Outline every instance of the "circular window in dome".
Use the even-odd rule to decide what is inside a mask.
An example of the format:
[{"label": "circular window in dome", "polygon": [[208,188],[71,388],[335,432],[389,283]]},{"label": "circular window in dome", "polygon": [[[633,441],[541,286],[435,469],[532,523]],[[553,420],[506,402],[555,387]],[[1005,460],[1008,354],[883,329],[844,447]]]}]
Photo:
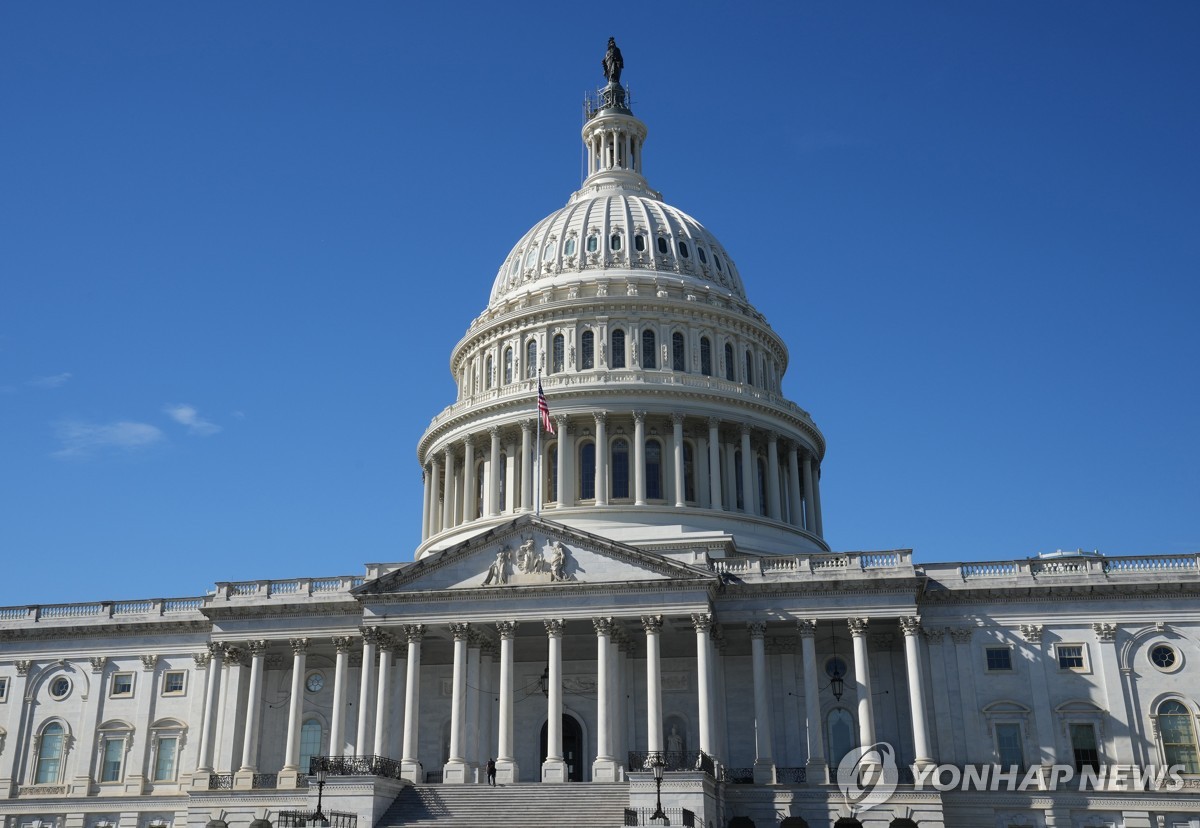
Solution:
[{"label": "circular window in dome", "polygon": [[661,236],[657,238],[657,246],[659,254],[666,255],[669,250],[668,240],[665,237]]},{"label": "circular window in dome", "polygon": [[686,242],[680,241],[678,245],[679,253],[681,257],[685,259],[689,258],[689,253],[688,248]]},{"label": "circular window in dome", "polygon": [[63,675],[52,680],[49,687],[50,696],[54,699],[59,700],[66,698],[69,694],[71,690],[71,683],[69,679]]},{"label": "circular window in dome", "polygon": [[576,239],[572,237],[567,239],[564,245],[564,255],[568,257],[574,256],[576,249]]},{"label": "circular window in dome", "polygon": [[707,264],[707,258],[705,250],[701,247],[697,247],[697,254],[702,264]]},{"label": "circular window in dome", "polygon": [[1148,653],[1151,664],[1157,669],[1163,672],[1172,673],[1178,670],[1182,665],[1182,660],[1178,651],[1168,644],[1160,643],[1151,647]]}]

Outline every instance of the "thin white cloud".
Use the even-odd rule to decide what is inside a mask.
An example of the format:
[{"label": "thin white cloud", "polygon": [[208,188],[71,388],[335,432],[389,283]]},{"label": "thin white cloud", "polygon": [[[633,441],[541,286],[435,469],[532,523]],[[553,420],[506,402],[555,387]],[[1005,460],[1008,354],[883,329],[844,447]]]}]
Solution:
[{"label": "thin white cloud", "polygon": [[110,449],[123,451],[140,449],[154,444],[165,438],[163,432],[155,426],[145,423],[126,421],[119,421],[105,424],[76,421],[62,421],[54,427],[62,447],[52,455],[61,458],[88,456],[98,451]]},{"label": "thin white cloud", "polygon": [[60,387],[72,378],[72,374],[68,372],[64,372],[59,374],[35,378],[25,383],[32,387],[43,390],[50,390]]},{"label": "thin white cloud", "polygon": [[210,436],[222,430],[220,426],[202,418],[194,406],[184,403],[178,404],[169,404],[164,407],[164,412],[176,422],[186,427],[191,434],[201,436]]}]

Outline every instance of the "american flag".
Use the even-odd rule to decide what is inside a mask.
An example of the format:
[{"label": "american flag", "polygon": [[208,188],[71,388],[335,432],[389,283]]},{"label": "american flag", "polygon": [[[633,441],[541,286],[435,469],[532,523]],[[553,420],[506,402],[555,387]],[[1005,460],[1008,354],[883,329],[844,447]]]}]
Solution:
[{"label": "american flag", "polygon": [[542,425],[546,432],[552,435],[556,433],[547,402],[539,377],[538,386],[538,410],[541,420]]}]

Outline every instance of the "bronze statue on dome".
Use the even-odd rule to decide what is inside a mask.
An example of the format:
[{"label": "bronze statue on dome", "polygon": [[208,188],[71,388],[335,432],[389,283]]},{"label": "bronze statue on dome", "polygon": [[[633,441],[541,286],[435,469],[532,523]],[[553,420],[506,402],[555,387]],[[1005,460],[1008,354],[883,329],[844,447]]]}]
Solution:
[{"label": "bronze statue on dome", "polygon": [[602,65],[606,80],[612,83],[619,83],[621,74],[623,69],[623,59],[620,51],[615,42],[615,38],[610,37],[608,41],[607,51],[602,61]]}]

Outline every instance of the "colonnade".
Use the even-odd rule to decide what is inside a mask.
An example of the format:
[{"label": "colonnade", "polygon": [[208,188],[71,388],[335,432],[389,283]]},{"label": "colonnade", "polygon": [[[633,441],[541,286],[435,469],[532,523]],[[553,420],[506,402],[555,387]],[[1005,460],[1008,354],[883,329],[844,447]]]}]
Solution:
[{"label": "colonnade", "polygon": [[[541,500],[544,508],[566,508],[581,505],[607,506],[617,501],[625,505],[666,504],[680,509],[699,508],[760,515],[823,537],[820,500],[820,460],[805,443],[747,423],[636,410],[622,413],[600,411],[585,415],[557,414],[555,437],[542,436]],[[534,419],[453,440],[430,452],[424,471],[422,540],[476,519],[533,511],[536,496]],[[659,462],[653,490],[649,488],[648,441],[658,443]],[[581,450],[590,443],[593,447],[585,470]]]},{"label": "colonnade", "polygon": [[[466,783],[486,757],[495,756],[499,782],[514,782],[532,776],[546,782],[565,782],[570,778],[563,752],[563,637],[567,621],[550,617],[542,622],[547,639],[546,698],[547,751],[541,769],[521,774],[514,737],[514,646],[519,622],[508,620],[492,623],[458,622],[446,627],[453,643],[448,760],[441,769],[444,783]],[[626,729],[631,704],[623,689],[636,662],[629,656],[636,645],[628,631],[635,624],[641,629],[645,675],[645,751],[664,752],[664,714],[660,664],[663,615],[644,615],[634,618],[597,617],[590,620],[595,634],[596,714],[592,781],[617,781],[625,761]],[[401,763],[403,777],[420,781],[426,777],[420,758],[422,643],[429,629],[421,624],[361,628],[362,665],[354,746],[357,755],[388,755],[392,704],[404,703]],[[725,681],[712,613],[693,613],[688,620],[695,633],[695,712],[699,750],[719,761],[729,755],[721,699]],[[748,623],[753,683],[755,782],[768,785],[776,782],[771,704],[772,683],[766,652],[767,622]],[[817,619],[795,621],[799,637],[805,705],[809,781],[819,785],[828,779],[816,644]],[[901,617],[915,760],[919,766],[933,761],[925,713],[918,617]],[[284,765],[279,775],[279,785],[287,788],[309,769],[299,767],[306,659],[312,639],[295,637],[288,642],[292,653],[292,674]],[[876,738],[865,617],[846,619],[853,642],[853,682],[859,745],[874,745]],[[252,641],[249,707],[245,712],[242,765],[235,776],[235,787],[250,788],[255,774],[261,724],[261,685],[266,641]],[[211,773],[223,658],[241,654],[233,646],[212,644],[205,691],[198,774]],[[352,639],[335,636],[334,700],[328,753],[336,757],[345,753],[345,701]],[[404,694],[391,690],[395,654],[404,653]],[[495,722],[496,744],[489,744]],[[492,684],[498,666],[498,686]]]}]

